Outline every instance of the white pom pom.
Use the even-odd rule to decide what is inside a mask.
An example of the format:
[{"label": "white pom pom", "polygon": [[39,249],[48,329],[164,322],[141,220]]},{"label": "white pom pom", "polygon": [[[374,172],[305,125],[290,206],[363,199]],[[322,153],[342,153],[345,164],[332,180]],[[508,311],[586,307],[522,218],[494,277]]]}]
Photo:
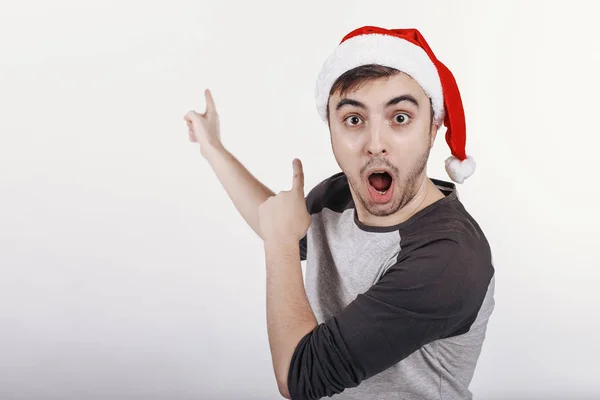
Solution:
[{"label": "white pom pom", "polygon": [[474,173],[476,166],[475,160],[471,156],[467,156],[467,158],[462,161],[457,158],[453,156],[446,159],[445,164],[446,170],[449,176],[454,182],[459,183],[463,183],[466,178],[470,177]]}]

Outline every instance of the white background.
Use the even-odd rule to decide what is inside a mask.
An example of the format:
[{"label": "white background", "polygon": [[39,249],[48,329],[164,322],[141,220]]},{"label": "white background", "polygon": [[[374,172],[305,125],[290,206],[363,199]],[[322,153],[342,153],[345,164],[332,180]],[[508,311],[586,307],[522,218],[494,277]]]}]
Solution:
[{"label": "white background", "polygon": [[[468,151],[478,162],[477,172],[460,189],[461,199],[485,231],[493,247],[497,274],[496,308],[489,325],[488,335],[471,388],[477,399],[600,398],[598,378],[599,280],[598,131],[597,127],[600,60],[598,12],[594,1],[351,1],[285,2],[179,1],[3,1],[0,10],[0,399],[278,399],[266,332],[264,259],[262,244],[238,214],[196,145],[189,142],[183,115],[191,108],[204,112],[203,89],[212,88],[221,118],[223,143],[260,179],[274,191],[290,189],[294,156],[303,159],[307,189],[339,170],[331,152],[327,128],[318,118],[313,99],[314,80],[324,60],[346,33],[360,26],[417,27],[459,82],[467,115]],[[446,179],[442,162],[450,153],[440,133],[429,163],[429,176]]]}]

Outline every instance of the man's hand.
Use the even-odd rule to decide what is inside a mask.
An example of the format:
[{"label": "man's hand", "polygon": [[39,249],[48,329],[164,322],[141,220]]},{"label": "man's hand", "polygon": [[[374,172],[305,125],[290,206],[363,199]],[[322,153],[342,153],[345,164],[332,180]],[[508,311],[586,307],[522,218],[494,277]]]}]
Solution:
[{"label": "man's hand", "polygon": [[188,132],[190,141],[199,143],[202,155],[205,155],[206,151],[212,148],[218,148],[222,147],[220,136],[219,117],[216,110],[215,104],[210,91],[206,88],[205,92],[206,104],[206,113],[200,114],[192,110],[187,113],[184,117],[187,123],[189,129]]},{"label": "man's hand", "polygon": [[311,218],[307,210],[304,194],[304,175],[301,161],[298,159],[294,159],[293,164],[293,180],[292,189],[288,191],[281,191],[277,195],[270,197],[263,203],[259,207],[259,225],[265,242],[292,242],[296,244],[306,235],[311,222]]},{"label": "man's hand", "polygon": [[267,279],[267,327],[274,371],[278,387],[282,396],[289,399],[290,395],[287,383],[290,365],[294,352],[301,339],[317,327],[317,321],[309,303],[303,283],[299,241],[306,235],[312,219],[308,212],[304,195],[304,176],[300,160],[293,159],[293,182],[291,191],[283,191],[269,198],[259,206],[259,222],[264,241]]}]

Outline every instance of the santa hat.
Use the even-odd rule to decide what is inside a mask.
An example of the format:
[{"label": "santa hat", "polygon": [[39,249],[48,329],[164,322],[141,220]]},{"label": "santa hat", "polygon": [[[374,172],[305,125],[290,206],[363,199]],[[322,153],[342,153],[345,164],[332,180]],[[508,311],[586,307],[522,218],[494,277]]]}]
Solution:
[{"label": "santa hat", "polygon": [[443,63],[438,60],[423,37],[417,29],[387,29],[371,26],[366,26],[357,29],[346,35],[338,46],[325,62],[317,78],[315,93],[318,112],[323,120],[327,121],[327,105],[331,88],[336,80],[344,73],[356,67],[369,64],[377,64],[397,69],[412,77],[420,85],[431,100],[435,121],[439,126],[442,121],[447,129],[445,137],[452,154],[445,163],[447,173],[454,182],[461,183],[475,171],[475,160],[465,152],[466,130],[464,111],[459,89],[451,72]]}]

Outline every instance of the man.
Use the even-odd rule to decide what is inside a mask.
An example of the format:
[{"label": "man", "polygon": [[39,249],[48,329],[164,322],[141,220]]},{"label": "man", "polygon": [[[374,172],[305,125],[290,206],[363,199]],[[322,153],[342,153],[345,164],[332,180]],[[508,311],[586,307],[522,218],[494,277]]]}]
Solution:
[{"label": "man", "polygon": [[[494,270],[489,245],[480,227],[459,201],[454,183],[427,178],[426,167],[429,153],[442,122],[446,127],[446,140],[453,154],[445,163],[451,179],[460,184],[474,171],[475,163],[465,152],[465,123],[460,95],[451,72],[436,58],[418,30],[362,27],[348,34],[325,63],[317,81],[316,96],[318,112],[329,127],[333,152],[342,171],[322,181],[305,196],[301,161],[293,160],[293,189],[275,194],[253,177],[220,143],[217,111],[210,92],[206,90],[207,110],[203,115],[191,111],[185,116],[191,141],[200,142],[200,148],[242,216],[264,241],[267,269],[267,323],[274,370],[280,393],[290,399],[316,399],[328,396],[337,399],[460,399],[473,397],[468,389],[484,340],[487,322],[493,309]],[[306,287],[302,279],[301,260],[306,260]]]}]

